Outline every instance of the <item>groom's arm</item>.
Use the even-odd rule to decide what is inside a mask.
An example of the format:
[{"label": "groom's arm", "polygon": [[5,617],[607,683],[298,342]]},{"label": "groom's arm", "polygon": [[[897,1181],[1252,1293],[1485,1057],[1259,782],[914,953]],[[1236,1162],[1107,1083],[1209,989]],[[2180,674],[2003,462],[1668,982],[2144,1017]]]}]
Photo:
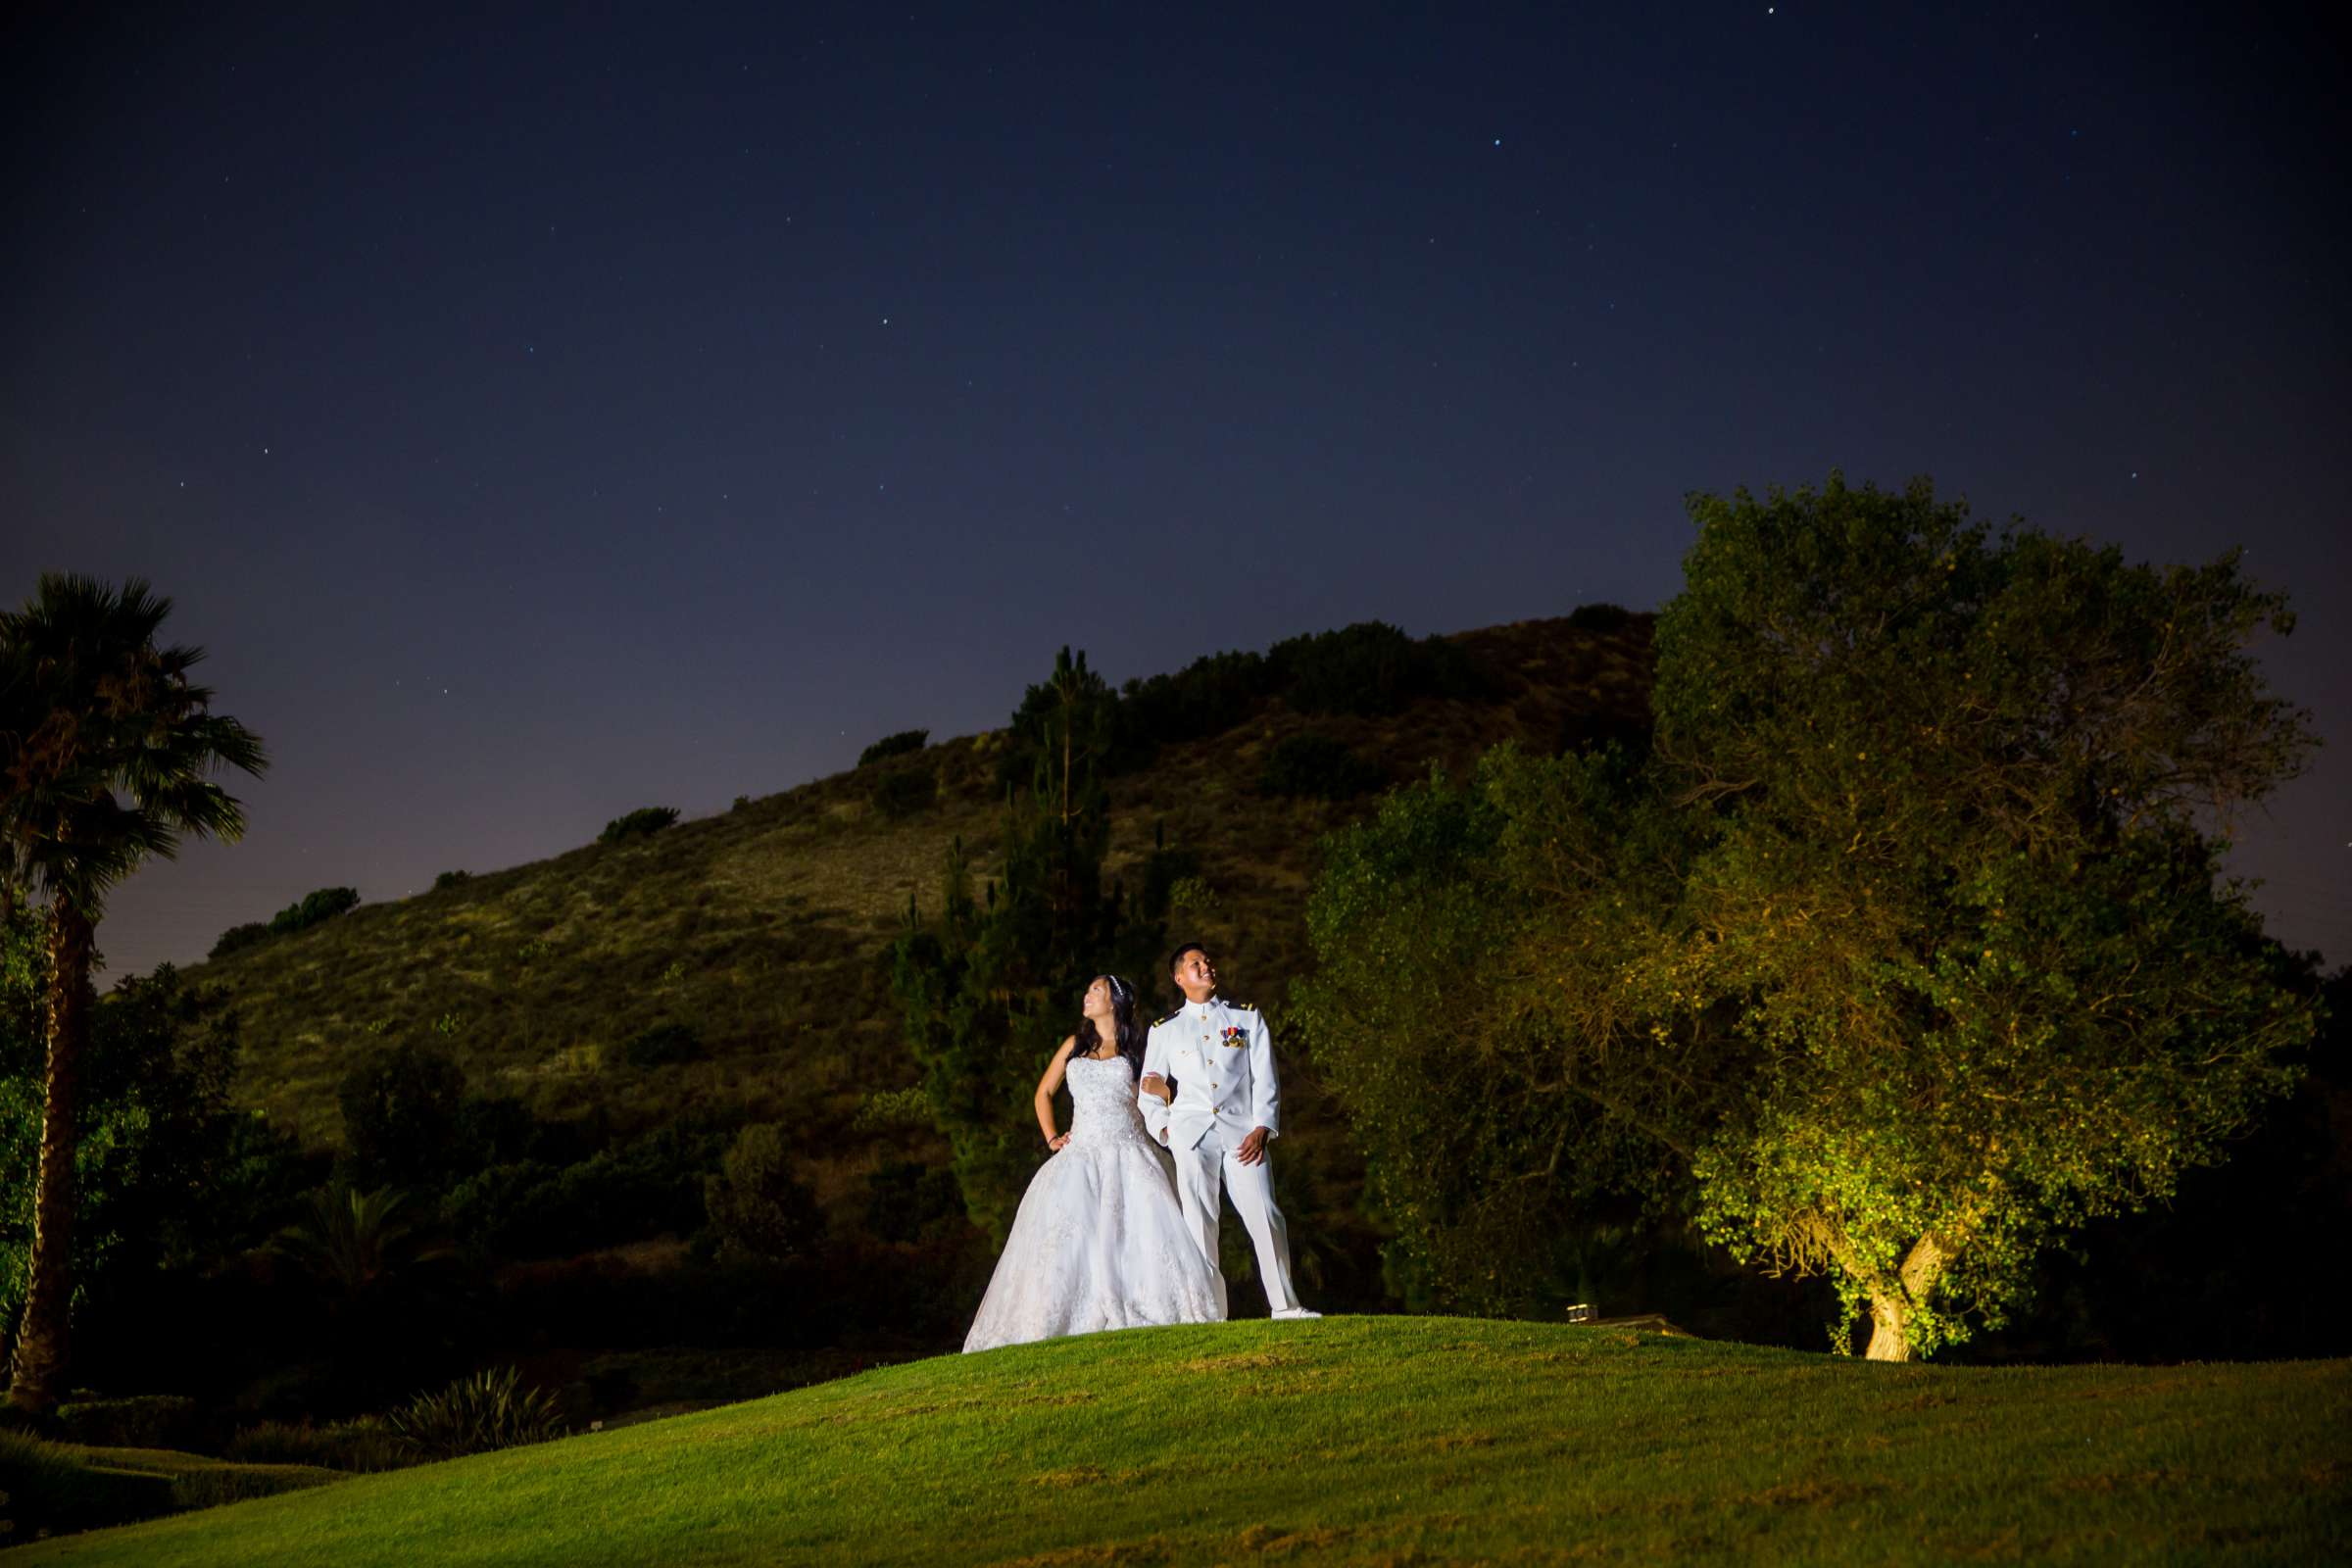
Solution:
[{"label": "groom's arm", "polygon": [[1262,1012],[1252,1011],[1250,1015],[1250,1037],[1249,1049],[1252,1088],[1252,1121],[1254,1126],[1266,1128],[1270,1138],[1280,1135],[1279,1109],[1279,1083],[1271,1049],[1270,1034]]},{"label": "groom's arm", "polygon": [[1142,1091],[1141,1079],[1156,1074],[1164,1080],[1166,1052],[1161,1031],[1154,1027],[1149,1031],[1142,1072],[1139,1076],[1137,1102],[1148,1132],[1164,1145],[1167,1141],[1170,1105],[1155,1095]]}]

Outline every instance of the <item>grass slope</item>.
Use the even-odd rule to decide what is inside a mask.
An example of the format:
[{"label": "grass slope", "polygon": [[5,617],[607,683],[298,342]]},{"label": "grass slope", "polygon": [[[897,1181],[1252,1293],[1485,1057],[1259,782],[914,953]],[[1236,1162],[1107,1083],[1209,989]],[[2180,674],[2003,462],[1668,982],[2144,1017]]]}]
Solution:
[{"label": "grass slope", "polygon": [[1191,1563],[1269,1557],[1288,1563],[1678,1559],[1728,1561],[2327,1561],[2352,1554],[2352,1365],[2342,1361],[2226,1366],[2000,1370],[1871,1363],[1601,1328],[1444,1319],[1342,1318],[1128,1332],[907,1364],[746,1404],[25,1547],[5,1562],[169,1565],[647,1562]]}]

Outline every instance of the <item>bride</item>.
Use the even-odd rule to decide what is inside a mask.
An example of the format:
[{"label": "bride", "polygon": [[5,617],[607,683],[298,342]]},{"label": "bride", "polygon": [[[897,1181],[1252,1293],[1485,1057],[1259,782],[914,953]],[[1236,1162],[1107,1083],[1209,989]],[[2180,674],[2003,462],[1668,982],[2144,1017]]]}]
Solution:
[{"label": "bride", "polygon": [[[1137,1081],[1146,1042],[1132,987],[1117,975],[1095,978],[1084,996],[1080,1030],[1061,1044],[1038,1084],[1034,1107],[1052,1156],[1038,1169],[1016,1213],[1005,1247],[963,1347],[966,1352],[1055,1337],[1129,1327],[1222,1320],[1215,1270],[1184,1224],[1167,1156],[1146,1131],[1136,1106]],[[1071,1130],[1055,1133],[1053,1097],[1066,1078],[1074,1104]]]}]

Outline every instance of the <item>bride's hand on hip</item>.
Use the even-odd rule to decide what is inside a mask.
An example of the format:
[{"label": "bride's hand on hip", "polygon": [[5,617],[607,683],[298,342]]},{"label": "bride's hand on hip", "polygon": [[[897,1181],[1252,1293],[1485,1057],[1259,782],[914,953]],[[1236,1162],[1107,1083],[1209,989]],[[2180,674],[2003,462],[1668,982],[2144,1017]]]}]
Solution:
[{"label": "bride's hand on hip", "polygon": [[1048,1150],[1058,1152],[1069,1141],[1069,1136],[1066,1132],[1047,1139]]}]

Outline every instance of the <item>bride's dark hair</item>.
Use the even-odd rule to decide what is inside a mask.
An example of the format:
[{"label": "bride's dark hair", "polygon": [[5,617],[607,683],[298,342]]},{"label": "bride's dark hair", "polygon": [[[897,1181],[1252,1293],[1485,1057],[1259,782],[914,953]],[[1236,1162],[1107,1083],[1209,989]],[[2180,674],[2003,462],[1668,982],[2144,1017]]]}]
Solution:
[{"label": "bride's dark hair", "polygon": [[[1147,1031],[1137,1017],[1136,1009],[1139,999],[1133,987],[1121,976],[1105,973],[1093,978],[1107,982],[1110,991],[1117,1054],[1126,1058],[1136,1079],[1140,1082],[1147,1040]],[[1084,1015],[1082,1011],[1075,1034],[1080,1046],[1077,1054],[1092,1055],[1099,1050],[1100,1036],[1094,1020]],[[1087,989],[1091,991],[1093,983],[1091,979]]]}]

